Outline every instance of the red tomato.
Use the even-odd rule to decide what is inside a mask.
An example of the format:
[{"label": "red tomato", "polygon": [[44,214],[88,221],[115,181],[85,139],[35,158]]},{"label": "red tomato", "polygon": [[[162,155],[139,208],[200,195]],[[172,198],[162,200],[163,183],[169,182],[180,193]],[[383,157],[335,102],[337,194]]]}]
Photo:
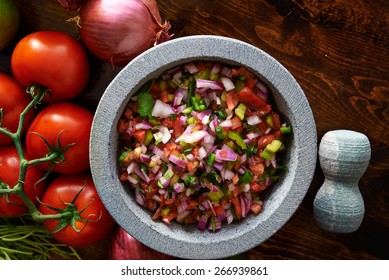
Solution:
[{"label": "red tomato", "polygon": [[[41,137],[43,137],[53,146],[57,146],[58,137],[60,142],[62,148],[74,143],[74,145],[70,146],[64,153],[64,161],[55,165],[53,171],[64,174],[72,174],[81,172],[89,168],[89,140],[93,118],[93,114],[81,106],[67,102],[63,102],[49,105],[40,112],[37,115],[31,124],[26,134],[26,149],[31,158],[41,158],[50,152],[49,148]],[[48,170],[51,163],[45,163],[40,165],[43,169]]]},{"label": "red tomato", "polygon": [[[2,119],[0,123],[1,127],[6,128],[12,132],[16,132],[19,122],[19,118],[20,114],[31,101],[32,99],[26,92],[24,88],[12,77],[6,74],[0,73],[0,107],[2,110]],[[31,122],[34,116],[34,108],[26,115],[24,122],[24,126],[26,129]],[[12,143],[12,139],[4,134],[0,133],[0,145],[6,145]]]},{"label": "red tomato", "polygon": [[[3,183],[7,184],[13,189],[19,179],[20,165],[20,161],[18,153],[14,145],[10,145],[6,146],[0,147],[0,184]],[[33,202],[37,202],[36,198],[41,196],[46,186],[46,182],[44,179],[36,185],[35,184],[45,176],[45,172],[37,166],[32,166],[27,171],[24,186],[24,190],[27,195]],[[9,217],[22,215],[29,211],[21,199],[16,194],[12,194],[7,197],[4,195],[0,195],[0,216],[5,216]]]},{"label": "red tomato", "polygon": [[47,102],[55,102],[68,100],[75,97],[81,93],[85,87],[89,79],[89,64],[86,53],[81,44],[70,36],[64,33],[56,31],[39,31],[30,34],[20,40],[14,50],[11,59],[11,65],[12,71],[16,79],[23,85],[27,87],[36,84],[44,86],[49,89],[50,94],[43,99]]},{"label": "red tomato", "polygon": [[108,212],[102,202],[97,192],[90,173],[82,173],[71,175],[60,175],[54,179],[41,198],[42,203],[39,208],[42,214],[56,214],[56,211],[45,206],[46,205],[59,209],[66,209],[69,205],[69,203],[73,204],[79,213],[79,217],[75,219],[75,226],[78,232],[69,224],[65,225],[61,230],[54,232],[53,231],[58,225],[59,220],[51,219],[44,220],[44,226],[53,233],[53,237],[58,241],[76,248],[86,247],[104,239],[112,230],[115,224],[113,219]]}]

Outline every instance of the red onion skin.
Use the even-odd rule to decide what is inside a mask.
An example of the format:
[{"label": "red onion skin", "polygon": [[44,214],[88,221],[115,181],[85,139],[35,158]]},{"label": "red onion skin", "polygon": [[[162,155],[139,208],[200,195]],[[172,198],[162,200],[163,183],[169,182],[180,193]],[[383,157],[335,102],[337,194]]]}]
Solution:
[{"label": "red onion skin", "polygon": [[57,0],[57,1],[65,10],[66,11],[74,11],[78,10],[81,6],[86,0]]},{"label": "red onion skin", "polygon": [[120,66],[124,66],[130,61],[138,55],[157,44],[170,39],[172,35],[167,34],[170,27],[169,23],[163,23],[155,0],[112,0],[108,1],[98,0],[88,0],[82,6],[79,12],[79,17],[78,24],[81,38],[88,49],[97,57],[114,65]]},{"label": "red onion skin", "polygon": [[109,250],[109,259],[114,260],[171,260],[175,258],[166,254],[161,253],[150,248],[146,246],[137,240],[127,233],[124,229],[119,226],[117,226],[112,237]]}]

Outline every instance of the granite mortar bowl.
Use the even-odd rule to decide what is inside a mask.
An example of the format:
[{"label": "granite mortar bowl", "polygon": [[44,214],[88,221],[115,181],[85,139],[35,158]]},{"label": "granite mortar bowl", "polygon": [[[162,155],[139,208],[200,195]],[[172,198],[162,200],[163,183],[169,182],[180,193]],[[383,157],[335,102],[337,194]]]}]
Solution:
[{"label": "granite mortar bowl", "polygon": [[[153,249],[182,259],[223,259],[242,253],[262,243],[274,234],[287,222],[297,209],[306,194],[313,178],[317,157],[317,139],[315,122],[308,102],[304,93],[292,75],[275,59],[258,48],[238,40],[220,36],[206,35],[197,35],[174,39],[149,49],[130,62],[114,79],[106,89],[97,108],[93,122],[90,143],[90,158],[91,170],[96,187],[104,204],[117,223],[136,239]],[[263,211],[258,215],[252,215],[236,223],[224,224],[221,230],[215,232],[198,230],[195,225],[183,225],[176,223],[167,225],[161,221],[151,220],[152,213],[137,204],[134,197],[120,181],[118,163],[119,149],[118,121],[130,99],[146,82],[161,75],[164,71],[191,61],[210,61],[233,65],[243,65],[254,73],[269,86],[273,94],[274,104],[279,112],[284,116],[293,129],[293,133],[287,148],[287,169],[277,183],[269,189],[264,201]]]}]

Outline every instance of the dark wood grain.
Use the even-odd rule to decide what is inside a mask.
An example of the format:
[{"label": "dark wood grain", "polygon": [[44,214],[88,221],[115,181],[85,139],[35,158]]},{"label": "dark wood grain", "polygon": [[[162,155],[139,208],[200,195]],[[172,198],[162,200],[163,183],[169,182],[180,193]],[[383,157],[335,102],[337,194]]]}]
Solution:
[{"label": "dark wood grain", "polygon": [[[251,259],[389,259],[389,71],[389,2],[385,0],[293,0],[294,6],[290,15],[286,17],[280,16],[268,0],[232,0],[228,1],[216,0],[157,0],[162,18],[171,21],[174,38],[198,34],[213,34],[226,36],[242,40],[261,48],[279,61],[292,73],[303,89],[311,106],[316,122],[319,141],[328,130],[343,129],[356,130],[367,135],[372,145],[372,157],[367,170],[359,184],[365,203],[366,210],[363,222],[358,231],[348,234],[337,234],[325,232],[318,227],[313,216],[313,200],[324,179],[319,165],[317,165],[314,179],[304,200],[288,223],[269,239],[240,257]],[[67,13],[54,1],[36,1],[18,0],[22,15],[22,27],[19,37],[36,30],[51,29],[63,31],[77,37],[77,28],[65,21],[75,13]],[[92,78],[85,93],[77,100],[93,110],[106,87],[121,68],[114,69],[90,55],[93,66]],[[84,259],[107,259],[107,240],[83,251]],[[7,71],[8,55],[1,54],[1,71]]]}]

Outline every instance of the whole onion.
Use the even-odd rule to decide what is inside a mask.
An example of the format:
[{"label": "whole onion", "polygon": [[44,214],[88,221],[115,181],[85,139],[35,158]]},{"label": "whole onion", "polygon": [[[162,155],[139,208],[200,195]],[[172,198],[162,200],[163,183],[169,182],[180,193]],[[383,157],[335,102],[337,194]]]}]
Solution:
[{"label": "whole onion", "polygon": [[159,252],[152,249],[146,246],[134,238],[130,235],[122,228],[119,225],[115,230],[110,244],[109,257],[112,260],[166,260],[173,259],[173,257]]},{"label": "whole onion", "polygon": [[135,57],[143,52],[159,43],[169,40],[173,36],[168,33],[171,26],[168,22],[163,23],[155,0],[112,0],[108,1],[100,0],[87,0],[80,8],[78,22],[80,35],[87,48],[97,57],[114,65],[124,66]]}]

